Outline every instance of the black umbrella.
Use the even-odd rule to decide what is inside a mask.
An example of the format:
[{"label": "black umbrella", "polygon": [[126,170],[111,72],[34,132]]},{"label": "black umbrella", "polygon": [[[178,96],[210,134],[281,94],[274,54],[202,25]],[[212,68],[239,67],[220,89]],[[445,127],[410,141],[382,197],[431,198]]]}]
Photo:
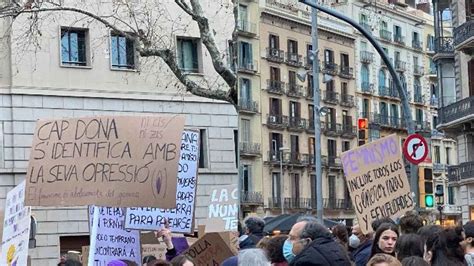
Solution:
[{"label": "black umbrella", "polygon": [[[296,213],[294,214],[285,214],[274,217],[273,218],[266,221],[266,224],[264,228],[264,232],[268,234],[272,234],[273,231],[279,231],[282,233],[289,233],[289,232],[300,216],[304,215],[306,214],[300,213]],[[335,221],[327,219],[323,219],[325,227],[331,228],[339,223]]]}]

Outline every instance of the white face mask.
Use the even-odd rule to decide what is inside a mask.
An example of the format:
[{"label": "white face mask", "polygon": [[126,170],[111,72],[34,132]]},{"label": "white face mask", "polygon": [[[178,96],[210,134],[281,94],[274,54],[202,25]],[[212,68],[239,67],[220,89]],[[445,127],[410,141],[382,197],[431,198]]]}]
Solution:
[{"label": "white face mask", "polygon": [[353,248],[357,248],[360,244],[360,240],[356,235],[352,234],[349,238],[349,246]]}]

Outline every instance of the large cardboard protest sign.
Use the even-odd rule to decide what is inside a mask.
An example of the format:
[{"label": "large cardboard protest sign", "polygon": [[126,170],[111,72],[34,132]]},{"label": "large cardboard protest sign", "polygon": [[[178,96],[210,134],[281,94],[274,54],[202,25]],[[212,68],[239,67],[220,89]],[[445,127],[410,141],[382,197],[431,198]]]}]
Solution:
[{"label": "large cardboard protest sign", "polygon": [[125,209],[120,208],[89,206],[90,237],[91,239],[90,244],[88,264],[96,266],[106,266],[110,261],[123,259],[133,261],[140,265],[141,261],[141,251],[140,232],[136,230],[128,230],[124,228],[125,213]]},{"label": "large cardboard protest sign", "polygon": [[41,120],[37,122],[27,174],[26,195],[26,204],[32,206],[67,206],[90,205],[126,207],[150,207],[171,208],[176,206],[176,176],[178,169],[179,149],[184,123],[184,117],[176,116],[106,116],[104,117],[80,118],[56,120]]},{"label": "large cardboard protest sign", "polygon": [[30,223],[31,207],[25,207],[24,201],[25,199],[25,180],[23,182],[7,193],[5,212],[5,217],[3,227],[3,235],[1,252],[0,265],[27,265],[28,257],[28,250],[30,230]]},{"label": "large cardboard protest sign", "polygon": [[232,237],[231,233],[227,232],[223,232],[219,233],[207,233],[195,243],[187,250],[183,254],[193,261],[194,265],[221,265],[222,262],[228,258],[237,254],[237,250],[233,243],[235,238]]},{"label": "large cardboard protest sign", "polygon": [[212,187],[211,192],[210,203],[208,209],[208,216],[209,220],[220,219],[224,221],[224,227],[221,231],[237,231],[238,219],[237,217],[238,213],[238,189],[236,185],[229,185],[227,186]]},{"label": "large cardboard protest sign", "polygon": [[347,186],[355,209],[359,224],[363,233],[368,233],[372,231],[371,224],[373,220],[383,217],[389,217],[396,219],[408,211],[413,209],[415,204],[406,174],[402,156],[399,137],[394,134],[389,136],[340,154],[346,179]]},{"label": "large cardboard protest sign", "polygon": [[197,176],[199,153],[199,134],[197,131],[185,130],[182,135],[180,157],[178,167],[176,201],[176,206],[172,209],[165,209],[145,207],[141,207],[127,208],[126,219],[126,228],[149,230],[156,230],[164,226],[167,222],[171,231],[178,233],[191,233],[194,229],[193,225],[196,194]]}]

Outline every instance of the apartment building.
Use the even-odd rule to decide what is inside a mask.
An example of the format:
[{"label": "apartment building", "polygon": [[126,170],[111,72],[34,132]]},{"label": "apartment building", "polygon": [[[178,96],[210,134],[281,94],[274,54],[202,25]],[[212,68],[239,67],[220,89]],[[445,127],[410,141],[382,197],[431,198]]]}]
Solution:
[{"label": "apartment building", "polygon": [[[473,36],[472,27],[474,15],[473,11],[474,5],[471,1],[457,1],[442,0],[433,2],[435,14],[435,25],[437,25],[436,37],[440,40],[437,44],[439,45],[436,56],[437,65],[441,67],[439,83],[440,89],[440,107],[438,111],[439,122],[438,129],[453,137],[457,143],[457,161],[448,166],[448,175],[449,183],[454,189],[455,204],[461,207],[463,223],[474,218],[474,139],[473,135],[474,109],[474,66],[472,58]],[[445,20],[452,19],[453,27],[453,39],[442,35],[445,24]]]},{"label": "apartment building", "polygon": [[239,3],[238,34],[238,71],[239,105],[240,109],[239,114],[239,131],[240,165],[241,203],[243,217],[250,213],[263,213],[263,202],[262,187],[263,189],[262,176],[263,172],[261,138],[262,119],[260,105],[260,99],[261,95],[260,86],[260,78],[259,57],[260,53],[259,30],[259,23],[257,23],[260,15],[258,3],[254,1],[242,1]]},{"label": "apartment building", "polygon": [[[23,31],[30,22],[29,16],[18,16],[12,28],[10,19],[0,19],[0,35],[9,37],[0,39],[0,209],[4,209],[6,193],[25,178],[36,119],[108,115],[130,115],[181,114],[186,116],[186,127],[200,129],[201,141],[196,204],[196,227],[207,214],[207,204],[211,186],[236,184],[238,179],[235,154],[238,117],[233,105],[220,101],[197,97],[187,93],[160,58],[140,58],[135,52],[133,41],[77,14],[56,12],[40,18],[40,36],[36,39],[38,46],[29,45]],[[81,207],[33,208],[32,212],[38,221],[36,248],[30,250],[33,265],[48,266],[57,264],[61,254],[69,250],[81,251],[81,247],[89,244],[89,230],[86,206]],[[171,37],[172,46],[178,56],[178,66],[197,83],[210,85],[213,89],[226,87],[213,68],[211,60],[201,42],[197,25],[171,1],[155,7],[152,13],[159,14],[158,9],[165,7],[175,11],[168,17],[173,24],[160,24],[161,30],[170,29],[162,36]],[[235,25],[231,8],[226,9],[202,2],[206,7],[205,14],[212,14],[211,27],[216,30],[216,41],[221,51],[226,51]],[[65,1],[68,6],[88,7],[105,12],[112,9],[115,2],[79,1]],[[172,32],[171,28],[182,23],[187,27],[179,27]]]},{"label": "apartment building", "polygon": [[[262,192],[265,203],[265,212],[269,215],[281,213],[282,203],[285,213],[303,212],[314,213],[316,208],[314,160],[314,114],[311,69],[312,57],[310,14],[306,8],[283,1],[267,1],[261,8],[259,25],[261,94],[260,99],[262,117],[261,140],[264,167],[262,177],[263,188]],[[356,115],[354,96],[354,36],[348,32],[347,26],[321,16],[319,31],[320,88],[321,105],[328,107],[329,113],[321,119],[321,147],[315,147],[322,151],[323,177],[323,200],[324,214],[326,218],[341,220],[352,223],[354,215],[342,172],[342,168],[338,155],[356,145],[356,129],[354,120]],[[301,79],[305,74],[307,79]]]}]

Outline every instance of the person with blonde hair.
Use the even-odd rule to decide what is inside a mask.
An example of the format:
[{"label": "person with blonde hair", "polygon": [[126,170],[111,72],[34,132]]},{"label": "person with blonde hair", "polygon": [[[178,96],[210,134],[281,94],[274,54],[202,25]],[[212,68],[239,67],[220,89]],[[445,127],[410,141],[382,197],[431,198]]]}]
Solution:
[{"label": "person with blonde hair", "polygon": [[367,266],[402,266],[402,265],[399,260],[392,256],[384,253],[380,253],[376,254],[371,258],[367,264]]}]

